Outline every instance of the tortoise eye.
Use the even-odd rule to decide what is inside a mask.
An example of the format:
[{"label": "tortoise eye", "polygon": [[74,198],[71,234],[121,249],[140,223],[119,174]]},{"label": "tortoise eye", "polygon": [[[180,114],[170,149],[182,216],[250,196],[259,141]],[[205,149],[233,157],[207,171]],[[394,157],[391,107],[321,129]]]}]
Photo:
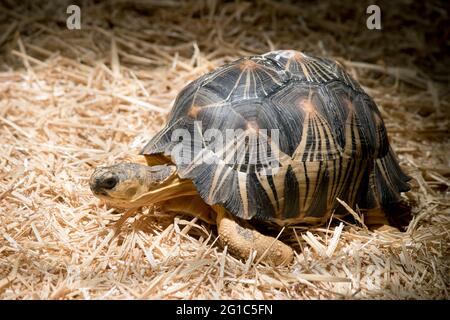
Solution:
[{"label": "tortoise eye", "polygon": [[111,177],[106,179],[101,182],[101,187],[105,189],[111,189],[115,187],[118,181],[116,177]]}]

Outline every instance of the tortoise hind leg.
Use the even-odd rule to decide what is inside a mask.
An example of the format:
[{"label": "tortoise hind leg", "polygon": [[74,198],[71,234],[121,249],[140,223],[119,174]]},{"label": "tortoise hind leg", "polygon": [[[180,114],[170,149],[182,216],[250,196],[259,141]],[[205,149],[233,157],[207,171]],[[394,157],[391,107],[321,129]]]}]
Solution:
[{"label": "tortoise hind leg", "polygon": [[368,170],[364,180],[363,189],[367,189],[367,192],[361,193],[361,197],[358,202],[363,210],[365,219],[365,224],[371,229],[378,229],[384,226],[391,226],[403,231],[412,219],[411,210],[409,206],[401,197],[401,193],[410,190],[409,181],[410,177],[405,174],[400,167],[396,156],[391,147],[388,152],[383,158],[376,159],[373,164],[373,169],[369,174]]},{"label": "tortoise hind leg", "polygon": [[254,249],[256,252],[256,259],[263,257],[262,261],[272,265],[278,265],[287,264],[292,261],[294,256],[292,248],[272,237],[263,235],[249,226],[244,225],[245,221],[240,223],[235,219],[223,208],[219,206],[215,206],[213,207],[217,214],[217,227],[220,238],[223,244],[228,246],[229,251],[233,254],[243,259],[247,259]]},{"label": "tortoise hind leg", "polygon": [[406,231],[405,230],[412,218],[411,212],[411,208],[406,204],[402,202],[400,202],[386,205],[382,208],[376,208],[363,210],[364,214],[364,220],[366,225],[372,230],[381,230],[382,227],[384,231],[385,230],[389,229],[394,230]]},{"label": "tortoise hind leg", "polygon": [[411,209],[407,203],[401,197],[401,193],[411,190],[408,182],[411,178],[404,173],[400,167],[396,156],[391,147],[385,157],[375,160],[374,167],[374,171],[372,176],[370,185],[373,191],[372,198],[375,197],[376,206],[372,206],[372,208],[378,207],[378,209],[369,210],[375,212],[369,212],[368,217],[373,216],[373,219],[383,219],[382,224],[388,224],[402,230],[408,225],[412,218]]},{"label": "tortoise hind leg", "polygon": [[367,227],[372,231],[377,230],[381,231],[385,230],[389,230],[393,231],[398,229],[392,227],[385,213],[384,212],[381,208],[375,208],[373,209],[364,210],[364,222]]}]

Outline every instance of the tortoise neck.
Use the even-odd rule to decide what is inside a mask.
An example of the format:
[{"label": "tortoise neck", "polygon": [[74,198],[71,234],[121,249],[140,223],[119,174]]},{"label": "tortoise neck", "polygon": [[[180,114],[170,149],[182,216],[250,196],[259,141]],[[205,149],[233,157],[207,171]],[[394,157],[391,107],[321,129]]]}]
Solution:
[{"label": "tortoise neck", "polygon": [[132,200],[131,202],[133,207],[138,207],[145,206],[152,203],[157,203],[178,197],[189,196],[198,194],[196,189],[191,180],[186,179],[182,179],[178,176],[175,165],[157,165],[155,166],[148,167],[148,172],[146,176],[147,182],[149,186],[149,191]]}]

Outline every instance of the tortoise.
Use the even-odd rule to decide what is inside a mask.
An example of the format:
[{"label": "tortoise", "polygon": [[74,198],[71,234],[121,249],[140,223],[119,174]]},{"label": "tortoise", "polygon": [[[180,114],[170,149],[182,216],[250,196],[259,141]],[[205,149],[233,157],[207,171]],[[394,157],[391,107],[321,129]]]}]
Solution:
[{"label": "tortoise", "polygon": [[139,154],[145,156],[147,165],[132,163],[120,163],[112,166],[96,168],[90,180],[90,187],[94,195],[113,206],[124,208],[136,208],[158,203],[168,212],[183,212],[197,216],[210,223],[216,223],[220,240],[234,256],[245,259],[254,251],[261,261],[276,265],[290,263],[294,255],[290,246],[254,227],[254,221],[270,226],[283,226],[303,223],[308,225],[324,223],[332,216],[341,218],[349,213],[338,200],[362,211],[367,225],[389,225],[398,213],[398,204],[402,203],[401,192],[409,191],[408,177],[400,168],[397,157],[389,143],[385,125],[375,102],[345,70],[338,62],[327,58],[314,56],[293,50],[280,50],[253,56],[242,57],[200,77],[184,87],[177,97],[165,127],[148,142]]}]

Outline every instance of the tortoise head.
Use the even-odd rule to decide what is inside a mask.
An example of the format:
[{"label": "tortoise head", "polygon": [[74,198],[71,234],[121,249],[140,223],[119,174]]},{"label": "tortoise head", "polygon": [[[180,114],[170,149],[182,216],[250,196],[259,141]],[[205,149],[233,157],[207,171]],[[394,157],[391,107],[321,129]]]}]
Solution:
[{"label": "tortoise head", "polygon": [[90,179],[90,187],[94,195],[99,198],[104,200],[112,206],[125,208],[138,207],[153,202],[157,202],[161,197],[148,198],[144,204],[142,200],[145,195],[155,195],[160,194],[157,190],[163,189],[175,172],[175,166],[165,165],[149,166],[132,163],[121,163],[115,165],[104,167],[97,167],[92,175]]}]

